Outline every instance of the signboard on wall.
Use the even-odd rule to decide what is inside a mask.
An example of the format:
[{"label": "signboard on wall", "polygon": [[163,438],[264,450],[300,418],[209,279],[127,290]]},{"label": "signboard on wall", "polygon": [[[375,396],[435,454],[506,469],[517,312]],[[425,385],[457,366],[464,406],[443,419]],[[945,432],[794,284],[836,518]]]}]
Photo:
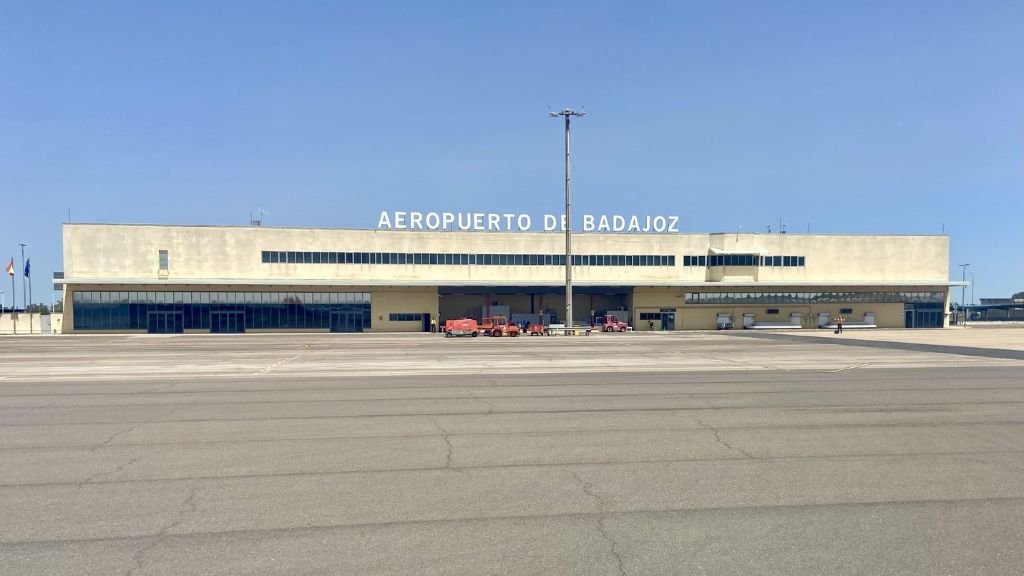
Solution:
[{"label": "signboard on wall", "polygon": [[[536,222],[530,214],[520,213],[446,212],[382,211],[376,229],[451,231],[485,231],[500,232],[565,231],[565,215],[545,214]],[[669,215],[605,215],[583,214],[581,232],[642,233],[678,233],[678,217]]]}]

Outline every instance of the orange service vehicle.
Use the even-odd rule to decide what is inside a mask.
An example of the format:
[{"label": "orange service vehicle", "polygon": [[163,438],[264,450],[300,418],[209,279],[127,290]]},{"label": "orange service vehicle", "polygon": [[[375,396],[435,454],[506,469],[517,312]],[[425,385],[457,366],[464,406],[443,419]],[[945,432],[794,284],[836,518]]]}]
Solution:
[{"label": "orange service vehicle", "polygon": [[445,333],[446,337],[468,336],[477,337],[479,333],[480,329],[475,319],[462,318],[453,320],[447,320],[445,324]]},{"label": "orange service vehicle", "polygon": [[496,316],[492,317],[484,317],[480,328],[482,333],[495,337],[506,336],[514,337],[519,336],[521,329],[517,324],[511,323],[505,316]]},{"label": "orange service vehicle", "polygon": [[608,314],[597,319],[602,330],[606,332],[611,332],[615,331],[620,332],[626,332],[629,328],[628,323],[621,320],[615,315]]}]

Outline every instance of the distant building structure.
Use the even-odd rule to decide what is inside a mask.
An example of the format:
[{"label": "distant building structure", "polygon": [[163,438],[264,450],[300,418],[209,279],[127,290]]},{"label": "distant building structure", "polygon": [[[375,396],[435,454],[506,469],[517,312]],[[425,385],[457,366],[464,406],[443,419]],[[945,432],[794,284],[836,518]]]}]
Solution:
[{"label": "distant building structure", "polygon": [[1000,298],[980,298],[980,304],[968,307],[970,315],[970,319],[976,321],[1024,321],[1024,299]]}]

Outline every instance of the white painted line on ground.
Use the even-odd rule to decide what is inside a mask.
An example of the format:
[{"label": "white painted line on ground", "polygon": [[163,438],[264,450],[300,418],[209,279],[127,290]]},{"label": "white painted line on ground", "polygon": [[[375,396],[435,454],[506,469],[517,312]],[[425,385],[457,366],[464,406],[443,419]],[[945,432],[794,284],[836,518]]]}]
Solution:
[{"label": "white painted line on ground", "polygon": [[862,367],[870,365],[869,361],[864,363],[858,364],[837,369],[824,371],[824,372],[833,373],[840,372],[853,369]]}]

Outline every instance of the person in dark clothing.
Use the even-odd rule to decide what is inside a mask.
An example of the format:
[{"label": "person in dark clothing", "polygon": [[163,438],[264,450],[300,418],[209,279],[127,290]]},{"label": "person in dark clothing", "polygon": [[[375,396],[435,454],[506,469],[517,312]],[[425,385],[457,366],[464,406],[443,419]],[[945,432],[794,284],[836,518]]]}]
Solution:
[{"label": "person in dark clothing", "polygon": [[843,334],[843,328],[844,318],[840,315],[837,319],[837,329],[839,334]]}]

